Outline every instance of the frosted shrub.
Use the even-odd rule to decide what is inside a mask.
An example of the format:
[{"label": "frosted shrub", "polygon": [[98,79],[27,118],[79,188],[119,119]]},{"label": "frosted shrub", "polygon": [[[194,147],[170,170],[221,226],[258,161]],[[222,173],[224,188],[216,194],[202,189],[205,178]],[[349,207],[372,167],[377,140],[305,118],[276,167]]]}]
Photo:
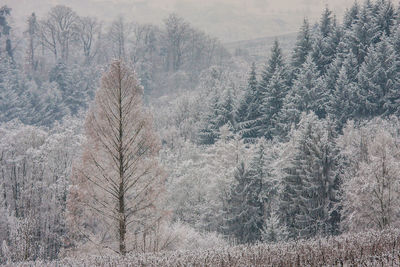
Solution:
[{"label": "frosted shrub", "polygon": [[171,226],[171,230],[172,230],[176,237],[174,244],[174,247],[178,250],[186,250],[209,249],[217,247],[222,247],[227,246],[227,242],[219,235],[216,233],[211,232],[203,233],[197,231],[193,228],[187,225],[177,222]]}]

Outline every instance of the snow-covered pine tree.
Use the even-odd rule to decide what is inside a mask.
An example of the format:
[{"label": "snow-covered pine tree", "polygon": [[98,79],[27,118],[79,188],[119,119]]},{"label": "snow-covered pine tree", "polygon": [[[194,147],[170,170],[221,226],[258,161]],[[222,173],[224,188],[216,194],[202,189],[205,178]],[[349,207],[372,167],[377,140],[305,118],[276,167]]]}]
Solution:
[{"label": "snow-covered pine tree", "polygon": [[327,91],[332,95],[335,90],[336,82],[338,78],[342,65],[347,54],[347,52],[343,52],[343,49],[345,45],[344,42],[340,42],[337,50],[338,50],[335,58],[331,64],[327,67],[325,75],[322,77],[323,81],[323,85]]},{"label": "snow-covered pine tree", "polygon": [[215,143],[219,139],[220,135],[219,131],[222,126],[227,125],[233,130],[235,129],[236,121],[236,116],[235,112],[236,110],[234,101],[230,87],[221,93],[216,90],[213,90],[212,95],[210,99],[210,103],[206,114],[203,118],[203,125],[199,133],[199,143],[201,144],[210,145]]},{"label": "snow-covered pine tree", "polygon": [[256,150],[248,166],[242,160],[238,165],[234,177],[235,179],[231,187],[228,197],[224,202],[224,207],[226,222],[225,229],[226,233],[233,236],[241,243],[252,243],[262,240],[262,233],[266,209],[271,201],[268,197],[272,197],[274,191],[273,182],[269,180],[269,176],[266,172],[265,142],[262,138],[257,144]]},{"label": "snow-covered pine tree", "polygon": [[244,222],[247,218],[244,213],[248,208],[245,204],[246,199],[245,190],[246,185],[249,179],[248,176],[249,176],[247,167],[243,161],[241,161],[236,168],[234,176],[234,183],[231,187],[230,191],[228,194],[227,198],[224,202],[225,221],[224,226],[224,232],[228,235],[232,235],[236,241],[241,243],[247,241],[247,238],[245,236],[245,231],[249,229],[243,229],[245,225]]},{"label": "snow-covered pine tree", "polygon": [[294,79],[296,78],[296,74],[299,72],[302,67],[302,65],[306,62],[307,56],[311,53],[312,49],[312,34],[311,32],[309,23],[307,19],[304,19],[303,24],[298,34],[297,39],[294,50],[292,56],[292,58],[291,65],[293,69],[291,78]]},{"label": "snow-covered pine tree", "polygon": [[[69,110],[72,115],[76,115],[79,110],[86,108],[86,103],[89,99],[88,100],[87,94],[93,92],[88,92],[89,87],[80,86],[76,83],[82,78],[83,72],[79,73],[74,73],[67,64],[62,61],[59,61],[50,72],[49,77],[49,81],[57,83],[62,97],[62,101]],[[90,87],[94,87],[95,83],[96,82],[92,81],[93,83]]]},{"label": "snow-covered pine tree", "polygon": [[251,66],[251,69],[249,74],[247,86],[244,93],[239,102],[239,104],[236,113],[237,122],[239,123],[238,127],[240,130],[241,123],[245,122],[247,120],[248,114],[248,108],[254,99],[255,94],[256,96],[258,83],[255,63],[253,62]]},{"label": "snow-covered pine tree", "polygon": [[284,69],[277,69],[271,79],[266,92],[264,92],[260,109],[261,116],[260,135],[268,139],[272,139],[275,137],[280,135],[280,119],[281,119],[279,115],[283,106],[284,100],[288,91],[288,82],[286,73]]},{"label": "snow-covered pine tree", "polygon": [[[338,25],[335,18],[333,24],[333,30],[332,34],[328,38],[327,42],[332,42],[331,48],[335,49],[335,54],[331,61],[329,65],[325,66],[325,73],[323,79],[324,86],[329,93],[329,94],[333,94],[340,71],[344,62],[347,57],[351,52],[348,43],[348,36],[351,32],[351,28],[347,28],[342,25]],[[358,65],[355,70],[358,71]],[[353,8],[358,6],[356,4]],[[350,11],[346,11],[349,13]]]},{"label": "snow-covered pine tree", "polygon": [[314,38],[313,45],[313,49],[311,53],[319,71],[321,75],[325,74],[329,66],[333,61],[335,59],[337,47],[338,47],[342,34],[341,28],[336,25],[336,18],[332,17],[332,13],[327,7],[322,15],[319,25],[319,28]]},{"label": "snow-covered pine tree", "polygon": [[357,1],[355,1],[351,7],[349,8],[351,9],[346,10],[343,21],[343,26],[345,30],[351,29],[352,25],[357,21],[360,10],[361,9]]},{"label": "snow-covered pine tree", "polygon": [[203,124],[198,135],[198,139],[200,144],[209,145],[214,144],[219,137],[218,131],[219,129],[217,120],[219,107],[219,96],[216,90],[214,90],[210,98],[210,102],[207,104],[209,105],[207,109],[206,113],[202,119],[202,124]]},{"label": "snow-covered pine tree", "polygon": [[248,84],[246,90],[237,110],[237,129],[241,136],[247,141],[252,142],[258,137],[259,121],[260,116],[259,109],[261,101],[261,96],[256,75],[256,68],[253,62],[251,69],[248,80]]},{"label": "snow-covered pine tree", "polygon": [[21,113],[20,107],[23,107],[23,100],[21,96],[22,94],[20,85],[22,76],[16,65],[9,56],[5,55],[1,55],[0,60],[0,120],[2,122],[11,120],[15,118],[18,118]]},{"label": "snow-covered pine tree", "polygon": [[328,100],[328,93],[324,87],[315,63],[314,62],[311,55],[308,55],[306,61],[303,65],[292,87],[289,91],[284,100],[282,108],[279,115],[280,121],[279,129],[283,137],[288,133],[292,124],[297,124],[300,120],[302,112],[312,111],[316,113],[317,116],[321,118],[325,116],[325,107]]},{"label": "snow-covered pine tree", "polygon": [[356,19],[352,25],[351,29],[346,32],[345,38],[348,48],[356,57],[359,66],[363,63],[369,47],[374,43],[378,42],[381,34],[377,26],[374,22],[373,6],[369,0],[367,0],[362,7],[359,12]]},{"label": "snow-covered pine tree", "polygon": [[337,205],[339,202],[340,178],[340,168],[338,158],[339,151],[336,145],[336,134],[332,122],[328,121],[316,121],[317,117],[310,115],[310,119],[314,121],[315,126],[308,129],[307,134],[310,139],[304,142],[303,145],[306,166],[302,166],[303,170],[306,175],[303,180],[303,190],[301,194],[302,199],[300,206],[300,213],[296,219],[300,237],[312,237],[318,235],[326,236],[331,235],[338,234],[339,230],[340,216]]},{"label": "snow-covered pine tree", "polygon": [[261,100],[259,109],[260,117],[260,123],[258,136],[264,137],[271,140],[278,132],[278,126],[279,120],[278,115],[282,107],[284,99],[287,93],[289,84],[288,77],[289,79],[282,53],[277,40],[275,40],[274,45],[271,51],[271,56],[262,75],[262,79],[260,83],[259,89],[261,96]]},{"label": "snow-covered pine tree", "polygon": [[344,61],[338,75],[333,92],[329,97],[329,102],[327,108],[328,114],[332,117],[330,118],[335,118],[336,123],[339,130],[343,127],[347,120],[354,117],[354,107],[356,86],[357,68],[357,61],[353,54],[350,52],[347,57]]},{"label": "snow-covered pine tree", "polygon": [[235,129],[236,121],[236,109],[234,101],[232,94],[232,90],[229,88],[225,90],[224,90],[220,104],[219,109],[217,120],[217,124],[219,128],[225,125],[229,125],[229,129],[233,130]]},{"label": "snow-covered pine tree", "polygon": [[259,85],[260,89],[259,89],[262,93],[266,91],[271,79],[275,72],[279,69],[284,69],[285,65],[283,57],[282,50],[280,47],[278,40],[276,39],[274,42],[273,46],[271,49],[271,55],[261,75],[261,79]]},{"label": "snow-covered pine tree", "polygon": [[71,87],[70,83],[72,82],[70,69],[68,67],[64,62],[60,61],[59,60],[51,70],[50,69],[49,76],[49,81],[51,82],[55,82],[58,84],[59,88],[62,92],[66,92],[71,89],[69,88]]},{"label": "snow-covered pine tree", "polygon": [[357,78],[357,86],[355,103],[356,115],[358,117],[370,118],[375,116],[392,114],[398,110],[399,93],[398,93],[400,86],[399,80],[400,62],[399,62],[393,47],[389,42],[388,38],[384,37],[382,41],[370,48],[364,62],[361,66]]},{"label": "snow-covered pine tree", "polygon": [[256,150],[253,159],[252,164],[260,177],[262,182],[261,192],[259,198],[263,203],[263,216],[262,239],[264,241],[272,242],[284,239],[286,235],[285,230],[285,226],[281,223],[277,212],[279,207],[278,202],[279,182],[276,167],[277,158],[279,155],[279,146],[275,142],[267,141],[263,138],[260,138],[256,146]]},{"label": "snow-covered pine tree", "polygon": [[311,113],[307,115],[303,113],[298,129],[291,131],[291,137],[288,143],[284,145],[282,157],[280,161],[282,190],[280,193],[280,207],[279,212],[282,222],[286,225],[289,238],[306,237],[311,237],[319,234],[323,235],[334,234],[338,231],[339,216],[335,205],[338,201],[339,179],[337,151],[334,138],[335,138],[334,130],[330,123],[323,120],[319,120],[315,114]]},{"label": "snow-covered pine tree", "polygon": [[374,3],[376,4],[375,5],[376,13],[374,17],[374,22],[376,26],[379,33],[383,36],[391,36],[393,30],[394,30],[393,26],[395,25],[397,15],[393,3],[391,0],[379,0]]},{"label": "snow-covered pine tree", "polygon": [[29,116],[29,123],[36,125],[44,125],[46,126],[53,125],[54,122],[61,121],[64,117],[70,113],[70,111],[63,101],[62,96],[57,84],[54,82],[50,83],[46,82],[41,84],[41,87],[36,90],[30,90],[29,95],[31,100],[32,110],[35,110],[30,118]]}]

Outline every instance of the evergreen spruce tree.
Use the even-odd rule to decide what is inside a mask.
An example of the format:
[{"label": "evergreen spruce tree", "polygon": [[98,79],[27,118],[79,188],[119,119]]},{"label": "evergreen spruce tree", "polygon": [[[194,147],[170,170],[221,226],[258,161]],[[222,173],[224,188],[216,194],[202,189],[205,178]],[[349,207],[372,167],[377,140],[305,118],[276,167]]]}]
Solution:
[{"label": "evergreen spruce tree", "polygon": [[339,183],[338,160],[338,150],[335,143],[335,139],[336,135],[330,122],[318,122],[317,118],[312,113],[309,117],[310,121],[306,122],[306,127],[301,138],[307,139],[301,141],[304,155],[304,161],[305,165],[302,166],[302,173],[305,174],[302,178],[303,188],[302,188],[300,204],[300,214],[296,217],[297,225],[301,237],[312,237],[318,235],[331,235],[337,233],[340,217],[337,217],[337,212],[336,205],[339,201],[338,196]]},{"label": "evergreen spruce tree", "polygon": [[70,111],[71,114],[76,115],[80,109],[84,109],[86,106],[86,102],[89,99],[86,97],[88,88],[82,88],[75,83],[79,77],[74,77],[73,73],[69,67],[63,62],[60,60],[50,72],[49,77],[49,81],[57,83],[60,90],[62,94],[62,100],[65,105]]},{"label": "evergreen spruce tree", "polygon": [[347,10],[345,14],[343,22],[343,26],[346,30],[351,29],[352,25],[358,20],[358,16],[360,11],[360,7],[357,1],[355,1],[350,9]]},{"label": "evergreen spruce tree", "polygon": [[329,10],[327,6],[324,11],[320,20],[319,29],[321,36],[325,38],[329,36],[333,30],[333,22],[332,11]]},{"label": "evergreen spruce tree", "polygon": [[262,239],[262,233],[264,220],[265,204],[266,199],[262,198],[265,185],[263,182],[265,174],[264,168],[265,158],[265,148],[263,142],[260,142],[257,150],[253,158],[248,166],[242,161],[238,166],[234,176],[235,180],[231,187],[230,193],[228,198],[225,202],[226,224],[226,232],[232,235],[241,243],[253,243]]},{"label": "evergreen spruce tree", "polygon": [[300,31],[297,37],[297,39],[292,57],[292,66],[293,70],[292,77],[290,78],[294,79],[304,63],[306,62],[307,56],[311,53],[312,49],[312,37],[309,23],[307,19],[304,19],[304,21]]},{"label": "evergreen spruce tree", "polygon": [[203,119],[203,126],[199,133],[199,143],[209,145],[213,144],[219,139],[220,135],[220,128],[225,125],[228,125],[228,128],[234,131],[236,123],[236,118],[234,101],[232,96],[231,89],[226,89],[221,96],[217,90],[214,90],[210,99],[210,104],[208,108],[208,112]]},{"label": "evergreen spruce tree", "polygon": [[69,114],[70,112],[68,108],[63,101],[62,96],[57,84],[54,82],[50,83],[46,82],[41,84],[40,88],[37,89],[37,91],[31,91],[30,94],[31,103],[33,112],[32,117],[30,117],[30,124],[50,126],[56,121],[61,121],[63,117]]},{"label": "evergreen spruce tree", "polygon": [[374,22],[377,28],[378,32],[382,35],[390,36],[392,34],[393,26],[395,25],[396,21],[396,14],[395,9],[391,0],[378,0],[375,4],[376,14],[374,18]]},{"label": "evergreen spruce tree", "polygon": [[49,81],[51,82],[55,82],[58,84],[59,88],[62,92],[66,92],[70,89],[71,85],[70,84],[72,79],[71,78],[71,73],[65,63],[61,61],[59,61],[51,70],[49,74]]},{"label": "evergreen spruce tree", "polygon": [[276,40],[271,51],[271,56],[262,75],[262,79],[259,88],[261,99],[259,110],[260,117],[259,130],[258,136],[262,136],[268,139],[272,139],[274,135],[276,135],[278,130],[277,125],[279,120],[278,115],[282,107],[284,99],[287,93],[289,83],[288,76],[281,49],[277,40]]},{"label": "evergreen spruce tree", "polygon": [[345,48],[346,44],[342,41],[341,41],[338,46],[336,56],[330,65],[327,67],[325,75],[322,77],[324,86],[326,90],[329,94],[333,94],[335,90],[336,83],[341,69],[344,61],[348,53]]},{"label": "evergreen spruce tree", "polygon": [[229,198],[225,202],[224,210],[226,214],[225,230],[227,234],[234,236],[238,243],[244,243],[255,242],[258,238],[258,230],[260,226],[253,219],[254,216],[262,217],[257,211],[258,207],[249,206],[248,197],[248,191],[246,190],[251,182],[247,168],[244,162],[241,162],[237,168],[234,176],[235,180],[235,184],[231,187]]},{"label": "evergreen spruce tree", "polygon": [[348,120],[354,118],[355,92],[356,88],[357,68],[357,61],[354,55],[350,53],[343,63],[342,67],[339,72],[338,77],[335,83],[333,93],[329,97],[329,101],[327,109],[329,115],[336,120],[338,129],[340,130]]},{"label": "evergreen spruce tree", "polygon": [[[324,82],[324,86],[330,95],[335,91],[336,81],[338,79],[339,73],[346,58],[349,53],[350,49],[348,43],[349,38],[348,37],[351,31],[351,29],[344,28],[336,24],[336,20],[334,20],[334,30],[328,42],[332,42],[334,49],[330,51],[335,51],[334,56],[330,57],[330,61],[329,65],[325,66],[325,73],[323,77]],[[358,66],[356,69],[358,70]]]},{"label": "evergreen spruce tree", "polygon": [[219,137],[218,130],[219,130],[218,125],[218,120],[217,122],[218,117],[219,103],[219,97],[216,91],[214,90],[212,94],[207,112],[202,120],[203,125],[201,129],[200,130],[198,139],[200,144],[209,145],[214,144]]},{"label": "evergreen spruce tree", "polygon": [[278,40],[275,40],[273,46],[271,50],[271,55],[267,63],[263,72],[262,73],[260,84],[259,86],[262,93],[266,91],[271,79],[275,72],[279,69],[283,69],[285,64],[284,63],[282,52],[281,48],[280,48]]},{"label": "evergreen spruce tree", "polygon": [[235,110],[236,110],[233,97],[232,92],[230,88],[229,88],[224,91],[219,108],[217,120],[217,126],[219,131],[219,128],[226,124],[230,125],[231,128],[234,129],[236,124],[236,117]]},{"label": "evergreen spruce tree", "polygon": [[256,152],[251,163],[252,169],[254,174],[260,177],[256,179],[261,179],[261,191],[258,197],[263,202],[263,216],[262,239],[264,241],[273,242],[285,239],[285,227],[280,223],[277,211],[278,207],[278,201],[279,182],[276,175],[275,162],[277,161],[278,153],[276,144],[272,142],[266,142],[265,138],[260,138],[257,143]]},{"label": "evergreen spruce tree", "polygon": [[257,92],[257,88],[258,84],[256,75],[256,68],[255,63],[252,63],[251,70],[249,74],[248,83],[248,84],[244,93],[244,94],[240,100],[238,108],[236,112],[237,122],[240,123],[246,121],[248,114],[248,108]]},{"label": "evergreen spruce tree", "polygon": [[319,118],[325,117],[325,109],[328,98],[327,92],[324,87],[317,68],[310,54],[302,67],[291,89],[285,98],[282,109],[279,115],[280,126],[279,127],[282,136],[285,136],[289,131],[292,124],[297,124],[300,120],[301,112],[314,111]]},{"label": "evergreen spruce tree", "polygon": [[266,91],[262,94],[262,102],[260,108],[261,117],[260,132],[259,136],[263,136],[268,139],[272,139],[279,134],[280,128],[280,118],[279,114],[281,111],[285,97],[288,91],[288,84],[286,72],[283,68],[278,68],[275,72],[271,78]]},{"label": "evergreen spruce tree", "polygon": [[319,26],[319,30],[314,38],[312,55],[314,60],[321,75],[325,74],[329,66],[333,61],[335,59],[337,48],[340,42],[342,36],[342,32],[340,28],[336,24],[335,18],[332,17],[332,12],[327,8],[326,8],[321,18]]},{"label": "evergreen spruce tree", "polygon": [[240,103],[237,112],[237,129],[240,135],[247,141],[252,142],[258,137],[259,121],[260,116],[259,109],[261,101],[261,95],[259,89],[256,75],[255,64],[253,63],[249,76],[247,88],[243,98]]},{"label": "evergreen spruce tree", "polygon": [[31,75],[36,71],[38,66],[38,62],[36,58],[35,50],[38,45],[38,22],[35,13],[31,13],[33,14],[28,18],[27,23],[28,28],[25,33],[27,35],[28,39],[28,47],[26,51],[26,68]]},{"label": "evergreen spruce tree", "polygon": [[399,88],[399,62],[396,56],[394,48],[389,42],[386,36],[382,41],[369,49],[365,62],[361,66],[357,78],[358,79],[356,94],[356,116],[359,117],[369,118],[381,115],[389,115],[398,110]]},{"label": "evergreen spruce tree", "polygon": [[377,25],[374,20],[373,8],[374,8],[370,1],[366,1],[361,9],[355,22],[352,26],[351,30],[348,31],[345,37],[348,48],[356,57],[359,66],[363,63],[366,55],[370,46],[376,43],[380,40],[381,33],[380,33]]},{"label": "evergreen spruce tree", "polygon": [[4,55],[0,57],[0,121],[8,121],[17,118],[21,115],[21,110],[24,106],[23,96],[23,92],[20,87],[22,76],[18,69],[16,65],[8,55]]},{"label": "evergreen spruce tree", "polygon": [[300,146],[292,135],[287,143],[282,144],[283,147],[281,157],[281,161],[279,167],[281,170],[279,178],[280,180],[279,205],[279,210],[278,212],[280,220],[287,230],[287,239],[294,239],[299,236],[297,231],[296,222],[297,224],[296,218],[300,212],[300,198],[303,185],[299,170],[300,170],[299,165],[302,164],[302,152]]},{"label": "evergreen spruce tree", "polygon": [[280,213],[282,222],[286,225],[289,238],[304,237],[312,237],[316,235],[323,235],[334,234],[338,232],[338,225],[340,218],[336,205],[338,203],[339,177],[337,151],[335,143],[335,134],[331,123],[324,121],[320,121],[315,114],[311,113],[307,115],[303,115],[297,130],[292,131],[290,141],[286,146],[283,153],[287,155],[282,158],[282,190],[280,196]]},{"label": "evergreen spruce tree", "polygon": [[38,86],[35,81],[27,79],[23,72],[20,71],[17,66],[10,57],[6,56],[0,59],[0,122],[6,122],[17,118],[22,122],[26,124],[35,125],[51,126],[56,121],[60,121],[63,117],[69,113],[62,100],[62,94],[55,82],[50,83],[44,82]]}]

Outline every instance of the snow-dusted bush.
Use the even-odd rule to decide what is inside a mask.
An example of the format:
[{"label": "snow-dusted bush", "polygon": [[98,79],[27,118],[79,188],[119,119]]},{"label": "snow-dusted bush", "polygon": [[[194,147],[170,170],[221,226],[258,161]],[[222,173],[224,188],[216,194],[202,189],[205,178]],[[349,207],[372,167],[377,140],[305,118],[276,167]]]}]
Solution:
[{"label": "snow-dusted bush", "polygon": [[218,234],[213,232],[200,232],[189,226],[189,225],[178,222],[170,226],[172,233],[174,233],[175,238],[173,243],[174,249],[179,250],[188,250],[192,251],[200,249],[201,250],[210,249],[218,247],[225,247],[229,244]]}]

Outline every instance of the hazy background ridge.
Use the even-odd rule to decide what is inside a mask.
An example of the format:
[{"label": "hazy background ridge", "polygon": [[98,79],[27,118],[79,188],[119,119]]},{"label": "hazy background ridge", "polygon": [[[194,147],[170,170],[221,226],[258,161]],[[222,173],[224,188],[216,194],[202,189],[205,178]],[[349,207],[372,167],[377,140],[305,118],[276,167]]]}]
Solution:
[{"label": "hazy background ridge", "polygon": [[137,22],[146,23],[161,24],[163,19],[170,13],[174,12],[183,17],[193,25],[220,39],[224,42],[230,42],[291,33],[297,31],[304,17],[308,17],[312,24],[319,19],[322,10],[326,5],[341,19],[346,9],[353,4],[354,0],[200,0],[80,0],[1,0],[1,5],[5,4],[14,9],[12,13],[17,25],[22,25],[26,17],[34,11],[39,16],[44,15],[51,7],[58,4],[67,5],[81,15],[95,16],[101,18],[107,22],[120,15]]}]

